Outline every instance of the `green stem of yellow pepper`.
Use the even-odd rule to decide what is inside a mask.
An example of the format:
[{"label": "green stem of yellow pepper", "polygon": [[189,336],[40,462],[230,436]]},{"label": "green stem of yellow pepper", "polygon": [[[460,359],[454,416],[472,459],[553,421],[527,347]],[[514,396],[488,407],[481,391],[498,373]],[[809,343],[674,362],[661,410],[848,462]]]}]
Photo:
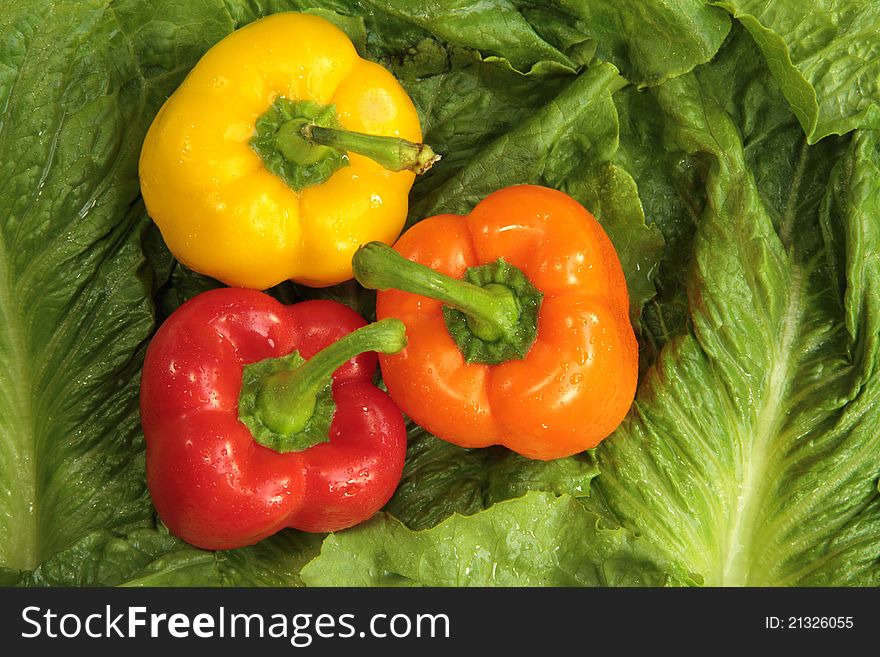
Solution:
[{"label": "green stem of yellow pepper", "polygon": [[440,157],[426,144],[413,142],[396,137],[373,135],[339,129],[323,127],[312,124],[305,124],[301,130],[303,138],[310,143],[335,148],[343,151],[357,153],[375,161],[390,171],[398,172],[407,170],[417,174],[425,173]]},{"label": "green stem of yellow pepper", "polygon": [[440,158],[428,145],[413,142],[397,137],[373,135],[345,130],[339,121],[334,106],[301,100],[293,101],[282,97],[275,100],[268,110],[257,120],[255,133],[250,142],[268,170],[277,175],[296,191],[324,182],[337,170],[348,164],[348,153],[356,153],[368,157],[392,172],[409,171],[418,174],[424,173]]}]

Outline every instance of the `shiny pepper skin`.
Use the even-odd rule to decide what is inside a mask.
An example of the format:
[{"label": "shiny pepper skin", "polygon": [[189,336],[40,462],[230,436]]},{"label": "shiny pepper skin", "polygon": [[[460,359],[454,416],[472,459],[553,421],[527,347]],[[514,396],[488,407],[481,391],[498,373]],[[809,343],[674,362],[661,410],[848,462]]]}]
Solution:
[{"label": "shiny pepper skin", "polygon": [[382,66],[359,57],[349,38],[329,21],[313,15],[288,12],[268,16],[234,32],[212,47],[163,106],[147,133],[140,159],[140,184],[146,207],[172,253],[188,267],[233,286],[264,290],[289,278],[317,288],[351,279],[350,256],[360,244],[374,239],[390,244],[397,238],[407,215],[409,191],[415,176],[411,171],[390,172],[368,157],[350,153],[349,162],[324,182],[296,191],[268,170],[249,142],[255,132],[255,123],[277,97],[308,100],[334,107],[345,130],[421,141],[421,131],[416,109],[396,79]]},{"label": "shiny pepper skin", "polygon": [[401,476],[406,446],[406,430],[400,411],[387,395],[372,384],[377,362],[375,353],[367,352],[353,358],[333,373],[332,395],[336,405],[328,441],[299,452],[280,453],[256,443],[247,427],[237,418],[243,364],[281,356],[296,350],[307,359],[332,342],[366,324],[362,318],[348,307],[332,301],[312,301],[286,306],[259,291],[225,288],[202,293],[179,308],[163,323],[147,349],[141,388],[141,418],[147,445],[147,481],[158,514],[173,534],[204,549],[226,549],[252,544],[288,526],[316,533],[349,527],[369,517],[388,501]]},{"label": "shiny pepper skin", "polygon": [[390,394],[406,414],[435,435],[465,448],[501,444],[527,457],[544,460],[567,456],[595,446],[616,428],[631,406],[636,387],[638,347],[629,319],[628,292],[619,259],[603,228],[585,208],[560,191],[524,184],[497,191],[483,199],[468,216],[442,215],[422,220],[404,234],[393,247],[406,258],[459,280],[468,268],[502,258],[520,269],[544,295],[539,316],[537,338],[524,358],[493,365],[466,362],[447,330],[439,301],[394,289],[378,293],[377,317],[397,317],[405,323],[409,342],[404,352],[379,357],[384,379]]}]

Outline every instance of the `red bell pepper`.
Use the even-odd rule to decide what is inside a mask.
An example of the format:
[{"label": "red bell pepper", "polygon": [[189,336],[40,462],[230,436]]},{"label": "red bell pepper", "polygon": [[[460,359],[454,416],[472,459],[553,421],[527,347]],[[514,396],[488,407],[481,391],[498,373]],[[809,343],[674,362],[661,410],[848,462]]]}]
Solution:
[{"label": "red bell pepper", "polygon": [[386,394],[372,384],[377,363],[376,352],[396,352],[405,345],[404,328],[397,320],[369,325],[350,308],[332,301],[312,301],[286,306],[259,291],[225,288],[206,292],[185,303],[162,324],[147,350],[141,386],[141,418],[147,445],[147,481],[157,512],[172,533],[204,549],[226,549],[252,544],[288,526],[313,532],[340,530],[367,519],[388,501],[401,477],[407,433],[401,412]]}]

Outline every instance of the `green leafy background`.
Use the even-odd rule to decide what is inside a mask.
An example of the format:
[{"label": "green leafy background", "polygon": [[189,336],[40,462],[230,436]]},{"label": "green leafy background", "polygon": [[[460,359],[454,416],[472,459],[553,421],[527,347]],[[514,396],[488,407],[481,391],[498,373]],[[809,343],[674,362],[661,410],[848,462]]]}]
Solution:
[{"label": "green leafy background", "polygon": [[[685,0],[455,0],[444,3],[397,0],[248,1],[86,0],[77,3],[31,0],[0,8],[0,468],[0,585],[236,585],[880,585],[880,381],[877,370],[880,329],[880,12],[874,3],[836,0],[813,3]],[[357,528],[324,537],[288,530],[247,549],[217,552],[199,551],[171,536],[156,518],[146,489],[137,393],[144,347],[160,322],[182,302],[217,283],[186,270],[169,255],[138,198],[137,159],[144,134],[159,107],[208,47],[231,31],[267,13],[306,10],[332,20],[349,34],[361,53],[390,67],[414,99],[427,140],[444,159],[412,188],[410,223],[438,212],[466,212],[492,189],[527,181],[565,190],[598,215],[619,252],[631,293],[631,317],[640,339],[640,387],[631,412],[616,433],[590,453],[547,463],[529,461],[501,448],[461,450],[411,425],[406,469],[397,493],[382,513]],[[350,283],[319,291],[284,283],[270,292],[287,303],[317,297],[338,299],[370,317],[373,296]]]}]

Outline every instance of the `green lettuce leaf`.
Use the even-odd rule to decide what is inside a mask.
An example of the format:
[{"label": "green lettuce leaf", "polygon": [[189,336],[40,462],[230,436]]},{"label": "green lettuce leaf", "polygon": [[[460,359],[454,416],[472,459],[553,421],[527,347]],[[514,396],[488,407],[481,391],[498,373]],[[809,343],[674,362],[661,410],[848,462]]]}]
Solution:
[{"label": "green lettuce leaf", "polygon": [[599,518],[571,497],[532,492],[520,498],[500,503],[481,513],[466,517],[455,515],[430,529],[414,532],[389,515],[380,515],[354,529],[327,537],[319,557],[303,567],[302,578],[307,585],[402,586],[658,586],[689,581],[690,576],[623,528],[609,529],[602,527]]},{"label": "green lettuce leaf", "polygon": [[[0,118],[0,211],[5,219],[0,224],[0,419],[0,563],[14,569],[31,569],[90,530],[116,527],[152,517],[143,474],[143,448],[137,413],[137,393],[143,346],[154,328],[149,281],[139,243],[146,217],[133,204],[138,194],[136,170],[138,152],[146,127],[162,96],[178,82],[182,60],[193,54],[183,42],[178,52],[163,54],[165,66],[160,68],[152,50],[139,60],[133,54],[154,27],[141,12],[136,30],[123,4],[32,2],[0,13],[0,96],[3,100]],[[201,37],[206,44],[220,35],[205,21]],[[162,27],[169,40],[179,31]]]},{"label": "green lettuce leaf", "polygon": [[[505,0],[493,0],[491,8],[476,0],[454,0],[441,5],[423,0],[226,0],[225,7],[239,26],[265,15],[282,11],[308,11],[330,18],[351,35],[357,36],[358,28],[352,29],[351,20],[358,17],[366,28],[367,52],[373,58],[389,55],[398,55],[431,35],[449,45],[475,49],[487,55],[495,55],[507,60],[520,70],[526,71],[538,62],[549,61],[572,70],[582,63],[577,57],[572,58],[538,33],[537,27],[529,22],[512,2]],[[583,42],[587,37],[579,34],[576,39]]]},{"label": "green lettuce leaf", "polygon": [[95,530],[11,583],[23,586],[303,586],[298,573],[303,565],[318,554],[323,535],[286,530],[254,546],[233,550],[210,552],[197,549],[170,535],[163,527],[155,528],[136,528],[129,531]]},{"label": "green lettuce leaf", "polygon": [[529,491],[543,491],[556,494],[567,494],[577,498],[586,497],[589,493],[590,481],[599,473],[591,453],[546,462],[529,460],[501,447],[482,449],[464,449],[438,439],[415,425],[410,425],[407,456],[402,478],[395,495],[384,509],[412,529],[430,528],[452,514],[471,515],[501,501],[521,496]]},{"label": "green lettuce leaf", "polygon": [[303,566],[317,555],[323,538],[322,534],[309,534],[292,530],[284,530],[253,546],[232,550],[211,552],[198,550],[180,542],[177,551],[168,552],[122,582],[123,586],[232,586],[241,587],[264,586],[304,586],[299,573]]},{"label": "green lettuce leaf", "polygon": [[524,10],[525,16],[537,26],[543,23],[559,21],[571,24],[597,42],[597,56],[612,62],[627,79],[640,86],[655,85],[691,70],[696,66],[710,60],[718,50],[730,27],[730,19],[701,0],[555,0],[538,6],[531,6]]},{"label": "green lettuce leaf", "polygon": [[124,531],[99,529],[87,533],[73,544],[44,561],[32,571],[19,574],[17,586],[114,586],[122,584],[130,577],[169,553],[188,549],[197,552],[166,532],[144,527]]},{"label": "green lettuce leaf", "polygon": [[880,104],[880,52],[877,35],[880,30],[880,6],[875,2],[855,2],[851,0],[821,0],[809,3],[789,1],[769,2],[762,0],[727,0],[711,3],[726,9],[747,28],[760,48],[770,68],[803,128],[811,145],[831,134],[844,134],[861,125],[870,106]]},{"label": "green lettuce leaf", "polygon": [[439,4],[428,0],[254,0],[250,2],[226,0],[226,8],[239,25],[263,15],[286,10],[324,12],[358,41],[360,27],[348,24],[361,16],[367,31],[367,51],[372,57],[399,56],[425,38],[433,38],[447,45],[475,50],[486,58],[499,57],[520,72],[526,73],[551,64],[573,71],[588,62],[598,47],[600,56],[614,63],[627,78],[640,85],[653,85],[687,72],[711,59],[720,46],[730,27],[730,20],[723,10],[709,6],[702,0],[556,0],[540,3],[518,0],[453,0]]},{"label": "green lettuce leaf", "polygon": [[[483,58],[474,50],[444,47],[433,39],[425,39],[398,59],[393,57],[389,62],[391,69],[402,83],[418,109],[423,127],[424,139],[443,158],[441,163],[426,175],[418,178],[413,191],[413,198],[422,198],[457,174],[496,140],[530,119],[575,79],[572,71],[546,61],[536,63],[528,74],[523,74],[514,69],[508,60],[497,57]],[[415,209],[411,215],[411,222],[423,217],[424,209]]]},{"label": "green lettuce leaf", "polygon": [[606,63],[598,63],[577,78],[543,107],[486,146],[478,156],[470,159],[447,181],[419,198],[410,213],[417,218],[444,212],[466,213],[483,198],[496,189],[513,184],[541,181],[546,171],[558,179],[579,166],[609,161],[617,146],[617,116],[610,94],[625,85],[614,67]]},{"label": "green lettuce leaf", "polygon": [[660,86],[655,94],[667,124],[667,138],[683,151],[708,163],[706,206],[699,221],[687,284],[690,329],[669,341],[641,387],[633,410],[616,434],[596,451],[601,473],[594,483],[590,507],[616,520],[711,584],[758,585],[877,584],[880,580],[880,535],[871,532],[877,528],[877,480],[880,475],[880,421],[875,410],[880,389],[876,366],[880,333],[877,287],[880,274],[880,230],[877,225],[880,148],[877,130],[858,130],[849,147],[833,139],[808,147],[792,116],[786,122],[770,81],[736,74],[747,52],[732,46],[726,60]]},{"label": "green lettuce leaf", "polygon": [[646,301],[640,320],[640,364],[643,370],[655,360],[662,346],[671,338],[684,332],[687,324],[687,297],[685,284],[696,227],[705,204],[705,166],[665,138],[665,122],[655,94],[641,92],[630,86],[613,95],[620,122],[620,146],[613,159],[614,163],[630,172],[636,183],[646,222],[661,232],[666,245],[652,281],[657,293]]}]

